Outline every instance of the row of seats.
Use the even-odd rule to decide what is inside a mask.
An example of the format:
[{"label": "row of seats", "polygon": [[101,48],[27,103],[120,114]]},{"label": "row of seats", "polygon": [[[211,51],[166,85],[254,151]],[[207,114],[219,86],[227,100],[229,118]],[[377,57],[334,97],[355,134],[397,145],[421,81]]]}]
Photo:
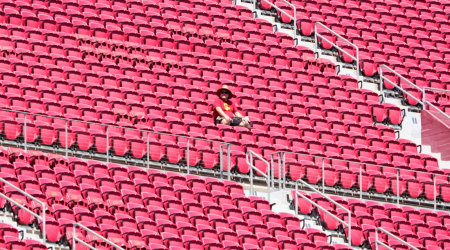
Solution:
[{"label": "row of seats", "polygon": [[[382,204],[374,201],[362,201],[358,199],[348,198],[348,199],[336,196],[330,196],[330,198],[351,211],[352,230],[351,235],[351,240],[353,245],[368,247],[374,249],[375,233],[375,229],[379,226],[407,242],[420,249],[446,249],[450,244],[450,213],[442,211],[434,212],[428,209],[417,209],[407,206],[399,206],[387,203]],[[298,211],[302,214],[307,214],[318,218],[324,229],[338,230],[342,230],[342,224],[324,212],[297,195],[292,191],[293,202],[298,201]],[[302,194],[344,221],[348,221],[348,213],[344,210],[324,198],[318,194],[301,192]],[[392,239],[389,235],[379,231],[379,236],[382,242],[392,247],[407,247],[401,243]],[[345,233],[348,234],[348,229],[344,228]]]},{"label": "row of seats", "polygon": [[23,232],[14,227],[9,224],[5,223],[0,223],[0,248],[3,249],[24,249],[31,248],[42,249],[46,249],[47,247],[46,245],[41,243],[40,241],[29,239],[22,239],[21,241],[20,234],[20,233],[24,233]]}]

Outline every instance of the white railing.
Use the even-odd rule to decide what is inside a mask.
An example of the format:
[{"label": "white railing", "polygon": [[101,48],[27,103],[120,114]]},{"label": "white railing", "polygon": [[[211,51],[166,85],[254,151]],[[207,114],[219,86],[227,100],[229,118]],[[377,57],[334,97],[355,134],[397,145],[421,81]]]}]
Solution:
[{"label": "white railing", "polygon": [[[295,184],[295,196],[297,197],[293,197],[295,206],[295,215],[298,216],[298,204],[299,204],[298,200],[299,196],[327,214],[338,221],[343,225],[343,229],[345,235],[345,228],[344,226],[347,226],[348,230],[348,243],[350,248],[351,246],[351,214],[352,216],[351,211],[346,208],[340,204],[333,200],[323,193],[322,193],[304,181],[302,180],[297,180]],[[298,191],[298,184],[299,182],[303,185],[309,188],[329,201],[342,209],[348,213],[348,223],[342,220],[338,217],[333,214],[326,209],[322,207],[315,202],[311,200],[304,195]]]},{"label": "white railing", "polygon": [[395,71],[389,67],[383,64],[379,67],[380,83],[380,91],[382,94],[384,85],[383,87],[384,82],[382,81],[386,81],[392,85],[396,89],[400,91],[406,95],[410,97],[419,103],[423,105],[423,102],[406,91],[395,83],[394,83],[383,75],[383,69],[385,69],[394,74],[401,79],[406,82],[414,88],[422,92],[422,89],[410,81],[400,74]]},{"label": "white railing", "polygon": [[395,250],[394,249],[388,246],[379,240],[378,235],[378,231],[380,231],[395,239],[401,243],[405,245],[414,250],[418,250],[417,248],[413,246],[409,243],[405,241],[391,233],[382,228],[378,227],[375,230],[375,250],[379,250],[378,245],[382,245],[382,246],[387,248],[391,250]]},{"label": "white railing", "polygon": [[[0,178],[0,181],[7,185],[11,187],[23,195],[27,197],[41,205],[42,205],[42,209],[41,214],[42,212],[42,217],[24,206],[16,201],[6,196],[5,194],[1,193],[0,194],[1,197],[14,204],[21,209],[32,215],[37,218],[37,219],[42,221],[42,229],[43,243],[46,244],[46,204],[37,199],[31,195],[25,192],[2,178]],[[39,222],[37,224],[39,227]]]},{"label": "white railing", "polygon": [[[315,38],[315,51],[319,56],[319,52],[318,37],[325,41],[329,43],[335,48],[348,56],[354,60],[355,60],[356,64],[357,72],[356,77],[357,75],[357,81],[359,82],[360,77],[359,52],[359,48],[355,45],[334,31],[319,22],[315,22],[315,30],[314,34]],[[356,57],[352,55],[332,42],[327,39],[318,32],[318,26],[333,34],[334,35],[354,48],[355,48],[356,52]]]},{"label": "white railing", "polygon": [[[296,39],[297,37],[297,18],[296,7],[292,4],[289,2],[285,0],[280,0],[289,6],[293,9],[293,16],[292,16],[281,9],[277,6],[270,2],[266,0],[261,0],[259,1],[264,2],[268,4],[273,8],[285,15],[292,20],[293,20],[294,26],[294,33],[293,38]],[[256,0],[254,0],[253,8],[253,12],[255,12],[258,1]]]},{"label": "white railing", "polygon": [[450,90],[440,89],[428,87],[423,87],[422,94],[424,109],[427,109],[426,106],[431,107],[435,110],[437,111],[443,115],[447,118],[450,119],[450,116],[434,105],[426,100],[426,90],[431,90],[435,91],[444,92],[450,93]]},{"label": "white railing", "polygon": [[[397,204],[400,204],[400,171],[406,171],[411,172],[415,174],[417,173],[424,174],[428,172],[417,171],[406,169],[401,169],[393,167],[380,165],[346,160],[320,156],[316,156],[308,154],[297,153],[286,151],[279,151],[271,154],[272,186],[274,187],[275,176],[274,172],[275,166],[275,155],[278,155],[278,180],[279,190],[285,190],[287,181],[286,178],[286,154],[290,154],[295,155],[313,157],[319,159],[322,163],[322,169],[321,167],[322,176],[321,185],[316,183],[316,186],[321,187],[324,193],[326,188],[325,179],[325,160],[330,161],[344,162],[348,164],[359,164],[359,195],[362,200],[364,191],[363,190],[363,166],[370,167],[377,167],[381,169],[392,169],[396,171],[396,192],[397,190],[396,200]],[[448,178],[450,176],[441,174],[431,173],[427,173],[431,175],[432,180],[434,188],[434,198],[433,205],[435,211],[437,208],[437,185],[436,181],[438,176],[440,176]],[[294,181],[290,182],[293,183]]]},{"label": "white railing", "polygon": [[[269,162],[268,162],[262,157],[251,150],[246,151],[246,162],[250,168],[250,193],[253,194],[253,171],[255,170],[265,178],[266,178],[267,184],[267,199],[270,203],[270,198],[271,188],[270,190],[271,182],[271,177],[270,172],[271,174],[270,166],[271,166]],[[263,172],[254,165],[254,157],[255,157],[263,162],[267,167],[267,174]]]},{"label": "white railing", "polygon": [[[230,144],[223,144],[218,148],[220,148],[219,152],[220,162],[220,179],[223,180],[223,147],[227,147],[227,170],[228,180],[231,180],[231,164],[230,159],[231,161],[231,155],[230,151],[231,149]],[[188,173],[189,175],[189,170]],[[189,148],[188,149],[189,151]]]},{"label": "white railing", "polygon": [[124,248],[120,247],[114,243],[109,240],[98,234],[86,227],[78,223],[74,223],[73,229],[72,250],[76,250],[76,243],[78,242],[92,250],[96,250],[97,249],[87,243],[76,237],[76,228],[79,227],[91,234],[92,234],[105,242],[109,244],[116,249],[121,250],[125,250]]},{"label": "white railing", "polygon": [[[147,151],[146,156],[146,164],[149,169],[151,161],[150,158],[150,134],[166,136],[170,136],[177,139],[182,138],[187,141],[185,157],[187,174],[189,174],[191,169],[189,158],[190,157],[189,150],[193,148],[190,144],[191,140],[206,141],[212,144],[220,144],[220,155],[219,159],[221,178],[223,180],[223,148],[227,147],[228,176],[228,180],[232,179],[230,170],[231,166],[230,143],[223,142],[221,141],[209,140],[202,138],[191,137],[167,133],[156,132],[151,130],[140,129],[129,127],[124,127],[96,122],[90,122],[74,119],[65,118],[63,117],[46,115],[0,108],[0,111],[7,111],[15,114],[15,117],[19,117],[19,115],[23,115],[24,119],[23,124],[23,145],[25,153],[30,145],[35,145],[34,142],[31,143],[27,141],[28,135],[27,123],[31,124],[27,119],[27,117],[41,117],[50,118],[53,120],[57,120],[64,121],[65,126],[64,131],[65,146],[61,147],[66,158],[69,156],[69,151],[70,151],[68,138],[70,123],[73,122],[86,124],[87,126],[91,125],[100,125],[105,127],[106,140],[105,144],[106,148],[106,152],[104,157],[100,151],[97,156],[105,158],[105,162],[109,162],[111,158],[110,151],[114,149],[109,149],[110,128],[120,128],[128,130],[138,131],[144,135],[146,134],[146,147]],[[40,134],[40,137],[43,138],[49,135]],[[135,158],[131,157],[131,159],[139,159]]]}]

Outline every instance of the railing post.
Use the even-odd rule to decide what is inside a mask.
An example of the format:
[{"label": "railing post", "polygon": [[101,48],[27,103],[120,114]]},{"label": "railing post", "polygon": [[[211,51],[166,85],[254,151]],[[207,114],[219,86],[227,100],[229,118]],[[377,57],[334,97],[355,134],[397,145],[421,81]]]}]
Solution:
[{"label": "railing post", "polygon": [[375,250],[378,250],[378,231],[376,228],[375,233]]},{"label": "railing post", "polygon": [[324,164],[325,162],[325,158],[322,158],[322,192],[325,193],[325,168]]},{"label": "railing post", "polygon": [[24,151],[27,152],[27,115],[25,112],[24,117],[24,126],[23,130],[24,144]]},{"label": "railing post", "polygon": [[42,215],[43,221],[43,243],[46,244],[46,237],[47,239],[46,230],[46,208],[44,203],[43,206],[43,212],[42,210],[43,216]]},{"label": "railing post", "polygon": [[383,67],[385,65],[380,66],[379,70],[380,80],[380,84],[379,89],[380,87],[380,92],[382,95],[383,91],[383,83],[384,85]]},{"label": "railing post", "polygon": [[[274,158],[276,158],[272,155],[276,153],[272,153],[271,155],[270,153],[270,165],[272,165],[272,169],[274,169],[274,172],[275,172],[275,161]],[[275,183],[273,183],[273,178],[272,180],[272,186],[275,186]],[[274,173],[273,174],[275,177],[275,174],[276,173]],[[280,164],[279,162],[278,165]],[[277,154],[279,154],[278,152]]]},{"label": "railing post", "polygon": [[[270,181],[270,176],[269,171],[267,176],[268,176],[267,194],[267,199],[269,202],[269,204],[271,200],[270,197],[270,192],[271,194],[270,190],[270,186],[271,187],[270,183],[271,179]],[[270,166],[267,167],[270,168]]]},{"label": "railing post", "polygon": [[65,143],[66,141],[65,146],[65,156],[68,157],[68,121],[66,118],[65,123]]},{"label": "railing post", "polygon": [[[270,168],[268,168],[268,175],[271,176],[271,182],[270,180],[271,186],[274,190],[275,188],[275,166],[273,165],[272,164]],[[279,157],[278,160],[280,160]]]},{"label": "railing post", "polygon": [[351,216],[351,212],[349,210],[349,226],[348,233],[349,231],[348,235],[349,247],[351,248],[352,243],[351,240],[352,239],[351,236],[351,230],[352,232],[351,228],[352,230],[351,225],[352,227],[351,220],[352,220]]},{"label": "railing post", "polygon": [[286,188],[286,154],[287,153],[283,152],[283,164],[282,168],[283,174],[283,190],[287,189]]},{"label": "railing post", "polygon": [[219,148],[219,158],[220,164],[219,162],[220,168],[220,180],[223,180],[223,150],[222,146],[223,146],[222,144]]},{"label": "railing post", "polygon": [[424,107],[422,108],[426,110],[426,87],[423,87],[422,93],[423,103]]},{"label": "railing post", "polygon": [[[250,167],[250,195],[253,195],[253,169],[254,168]],[[251,154],[250,155],[250,163],[253,164],[253,158]]]},{"label": "railing post", "polygon": [[434,179],[434,210],[436,213],[437,205],[437,198],[436,183],[436,174],[433,175]]},{"label": "railing post", "polygon": [[279,173],[278,171],[279,177],[279,189],[281,192],[282,186],[281,180],[282,178],[282,172],[281,174],[282,168],[281,170],[282,162],[282,156],[281,158],[282,153],[280,151],[278,154],[278,165]]},{"label": "railing post", "polygon": [[360,194],[360,199],[362,200],[363,185],[362,174],[362,165],[360,162],[359,166],[360,164],[360,169],[359,173],[360,175],[359,174]]},{"label": "railing post", "polygon": [[295,195],[294,199],[295,211],[295,216],[298,216],[298,183],[296,183],[295,188]]},{"label": "railing post", "polygon": [[147,168],[150,168],[150,150],[149,137],[149,133],[151,132],[147,131]]},{"label": "railing post", "polygon": [[75,250],[76,250],[76,222],[73,227],[73,234],[72,245],[72,249]]},{"label": "railing post", "polygon": [[231,152],[230,154],[231,149],[231,145],[229,142],[227,145],[227,160],[228,168],[227,172],[228,176],[227,179],[230,180],[231,180]]},{"label": "railing post", "polygon": [[396,176],[397,180],[397,205],[399,205],[399,198],[400,194],[399,193],[400,188],[398,187],[400,187],[399,178],[400,172],[398,168],[397,171],[397,178]]},{"label": "railing post", "polygon": [[359,56],[359,47],[356,47],[356,58],[357,58],[356,62],[357,74],[356,73],[358,83],[359,83],[360,77],[360,73],[361,75],[360,71]]},{"label": "railing post", "polygon": [[109,162],[109,127],[107,124],[106,129],[106,161]]},{"label": "railing post", "polygon": [[315,24],[314,27],[314,39],[315,45],[314,50],[315,54],[315,58],[316,60],[319,56],[319,52],[320,53],[318,50],[318,41],[317,28],[317,24]]},{"label": "railing post", "polygon": [[186,159],[187,173],[188,174],[190,173],[189,166],[189,149],[190,147],[189,142],[189,138],[187,138],[187,148],[186,153],[187,151],[186,155]]}]

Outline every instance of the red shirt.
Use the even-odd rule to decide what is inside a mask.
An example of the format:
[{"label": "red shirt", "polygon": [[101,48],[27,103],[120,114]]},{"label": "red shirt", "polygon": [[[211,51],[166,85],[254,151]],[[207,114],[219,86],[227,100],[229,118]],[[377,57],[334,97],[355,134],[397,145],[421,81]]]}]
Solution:
[{"label": "red shirt", "polygon": [[214,103],[214,117],[220,116],[221,115],[217,112],[216,108],[219,107],[223,110],[225,114],[229,116],[231,118],[233,118],[235,113],[237,112],[236,106],[229,100],[228,99],[225,103],[222,99],[218,98],[217,98]]}]

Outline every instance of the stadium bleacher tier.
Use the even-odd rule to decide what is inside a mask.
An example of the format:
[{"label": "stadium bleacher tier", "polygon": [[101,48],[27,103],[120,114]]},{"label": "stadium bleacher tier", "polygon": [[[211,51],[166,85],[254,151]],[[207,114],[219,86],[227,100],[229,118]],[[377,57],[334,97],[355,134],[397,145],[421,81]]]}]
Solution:
[{"label": "stadium bleacher tier", "polygon": [[[329,59],[315,58],[312,50],[295,44],[292,36],[275,31],[271,23],[254,17],[250,9],[227,2],[177,1],[154,2],[148,1],[79,2],[73,1],[4,2],[0,30],[5,33],[0,39],[2,52],[0,108],[31,112],[26,116],[27,142],[97,153],[110,152],[115,155],[141,159],[147,155],[147,133],[126,128],[149,129],[163,134],[149,133],[150,159],[156,161],[166,159],[171,163],[179,163],[187,153],[187,140],[174,135],[180,135],[231,143],[230,167],[240,173],[249,173],[244,154],[249,149],[269,159],[271,154],[279,150],[305,154],[309,156],[287,154],[287,172],[290,179],[306,178],[311,184],[321,180],[321,160],[315,156],[324,156],[336,158],[325,162],[327,185],[350,188],[358,184],[359,164],[342,163],[339,159],[387,166],[383,168],[364,165],[364,176],[369,180],[363,189],[368,190],[373,186],[378,193],[385,193],[393,184],[391,172],[395,174],[397,168],[401,168],[402,178],[400,192],[410,191],[409,196],[417,197],[423,193],[423,188],[404,188],[409,185],[421,187],[430,183],[432,173],[445,174],[434,157],[420,153],[413,142],[398,138],[394,130],[386,125],[401,125],[403,117],[400,107],[382,101],[375,92],[359,88],[359,83],[351,76],[336,74],[335,66]],[[211,106],[216,96],[214,91],[224,84],[234,91],[239,110],[253,121],[253,130],[214,125]],[[327,13],[327,22],[333,29],[341,26],[356,40],[360,35],[366,43],[372,43],[354,2],[342,4],[334,1],[320,4],[326,13],[330,3],[339,14]],[[212,169],[219,164],[219,145],[209,141],[192,139],[189,143],[190,153],[190,165]],[[24,115],[0,109],[3,137],[8,140],[20,140],[24,135]],[[300,11],[310,13],[301,18],[299,27],[304,30],[304,20],[322,21],[315,18],[317,2],[294,2]],[[399,20],[401,13],[391,14],[382,10],[385,3],[372,3],[385,26],[391,27],[387,17],[392,16]],[[345,26],[346,22],[337,24],[330,20],[337,15],[342,20],[355,19],[358,24]],[[409,20],[415,20],[411,6],[401,4]],[[448,177],[443,177],[439,185],[447,189]],[[66,135],[66,121],[57,117],[72,119]],[[373,13],[367,6],[361,3],[366,15]],[[262,172],[267,172],[266,165],[256,162]],[[370,44],[370,51],[376,55],[380,51]],[[396,40],[396,47],[401,48],[407,46]],[[369,18],[371,26],[380,23]],[[417,13],[429,13],[420,7]],[[105,125],[117,125],[121,127],[109,127],[107,132]],[[414,46],[415,55],[421,50]],[[406,36],[402,25],[402,30],[398,33]],[[354,27],[364,33],[353,32]],[[391,2],[390,8],[399,7]],[[363,65],[368,60],[363,55]],[[347,181],[348,174],[354,176]],[[387,61],[396,65],[393,59]]]},{"label": "stadium bleacher tier", "polygon": [[[272,23],[254,16],[252,10],[229,1],[171,0],[158,1],[120,0],[106,1],[35,0],[31,1],[2,1],[0,13],[0,118],[2,139],[20,141],[26,132],[26,142],[95,153],[107,153],[141,159],[148,154],[153,162],[165,159],[174,164],[180,163],[186,154],[188,142],[177,135],[189,136],[190,165],[212,169],[219,163],[218,145],[205,139],[231,143],[231,167],[239,173],[248,174],[250,170],[245,161],[245,152],[251,149],[269,160],[271,154],[280,150],[299,154],[286,154],[286,172],[289,180],[303,179],[316,184],[325,177],[325,185],[351,189],[360,186],[359,177],[364,179],[362,190],[396,195],[398,184],[400,195],[450,202],[448,171],[439,168],[437,159],[418,150],[418,146],[409,140],[399,138],[389,125],[401,126],[404,114],[398,106],[384,102],[375,92],[362,88],[354,77],[336,74],[336,67],[330,60],[314,57],[314,52],[307,47],[297,46],[291,36],[274,30]],[[235,182],[75,158],[10,148],[0,150],[0,177],[48,204],[47,240],[62,244],[71,244],[73,224],[78,222],[124,248],[229,250],[272,249],[349,249],[344,244],[329,245],[325,231],[304,227],[301,220],[289,213],[274,213],[267,201],[258,197],[244,195],[243,187]],[[450,78],[448,65],[449,3],[418,0],[304,1],[290,0],[296,6],[300,33],[306,36],[313,34],[314,22],[322,22],[359,47],[362,75],[375,76],[379,65],[386,64],[418,85],[447,89]],[[421,249],[434,250],[450,248],[450,213],[332,196],[335,201],[352,210],[352,243],[356,246],[373,246],[375,227],[382,227]],[[214,125],[212,110],[216,90],[225,84],[235,93],[238,110],[253,122],[253,130]],[[0,247],[10,250],[48,247],[34,240],[21,240],[16,227],[0,222]],[[325,229],[348,233],[337,221],[299,199],[299,213],[315,216]],[[8,186],[2,185],[1,192],[41,214],[40,206]],[[1,208],[11,208],[22,226],[43,223],[0,198]],[[79,228],[76,236],[99,249],[109,249],[99,239]],[[445,111],[450,107],[447,96],[428,91],[426,96]],[[312,199],[343,219],[348,215],[325,200],[310,193]],[[384,75],[420,99],[422,94],[390,73]],[[405,247],[383,234],[381,239],[392,247]],[[354,54],[353,49],[330,35],[326,37]],[[291,14],[292,8],[276,1],[278,7]],[[265,11],[273,8],[263,2],[257,6]],[[418,105],[412,98],[405,97],[408,105]],[[128,128],[149,130],[165,134],[148,133]],[[437,191],[433,187],[432,174],[436,174]],[[341,55],[341,62],[352,62],[351,58]],[[279,13],[281,23],[291,21]],[[330,44],[321,41],[322,48],[331,49]],[[335,158],[324,162],[316,156]],[[263,172],[267,172],[263,164],[256,164]],[[66,135],[66,118],[71,119]],[[360,163],[363,167],[362,178],[359,173]],[[13,111],[30,112],[27,116]],[[147,152],[147,141],[151,146],[151,152]],[[397,185],[397,168],[401,175]],[[393,89],[386,81],[384,88]]]},{"label": "stadium bleacher tier", "polygon": [[[72,245],[73,223],[78,222],[122,247],[137,248],[144,246],[150,249],[161,249],[177,247],[188,249],[280,249],[348,249],[348,246],[339,244],[329,245],[326,232],[312,228],[304,228],[305,224],[291,213],[274,213],[269,202],[260,197],[245,196],[243,187],[236,182],[156,170],[88,160],[71,157],[67,159],[57,155],[35,152],[17,154],[18,149],[11,149],[1,163],[1,177],[42,201],[48,205],[47,241]],[[431,245],[445,249],[450,243],[449,233],[450,213],[441,211],[436,212],[426,209],[416,209],[411,207],[335,196],[329,197],[352,211],[352,243],[356,246],[370,246],[373,242],[375,227],[382,227],[422,250]],[[18,230],[9,224],[0,223],[0,246],[10,250],[41,243],[31,240],[20,240]],[[324,229],[346,232],[338,222],[299,197],[299,213],[317,217]],[[348,214],[316,193],[304,194],[345,221]],[[3,192],[39,214],[42,213],[40,205],[30,201],[18,192],[4,185]],[[36,218],[1,200],[2,209],[8,204],[17,216],[17,222],[22,225],[32,225]],[[101,240],[79,228],[77,237],[102,249]],[[383,240],[391,246],[399,244],[382,235]]]}]

